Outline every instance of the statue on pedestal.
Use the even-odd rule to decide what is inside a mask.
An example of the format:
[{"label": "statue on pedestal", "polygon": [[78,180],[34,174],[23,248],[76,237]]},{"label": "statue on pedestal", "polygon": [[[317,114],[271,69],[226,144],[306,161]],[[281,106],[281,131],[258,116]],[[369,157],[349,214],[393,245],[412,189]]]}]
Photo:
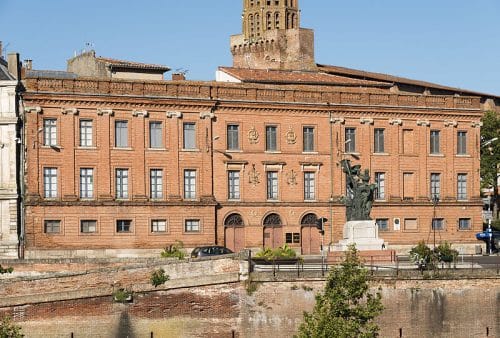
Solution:
[{"label": "statue on pedestal", "polygon": [[374,199],[374,191],[377,185],[369,183],[370,177],[368,168],[363,172],[365,173],[361,174],[361,165],[356,165],[352,166],[350,160],[343,159],[341,162],[343,172],[348,176],[346,181],[347,187],[347,195],[345,200],[347,221],[356,221],[371,220],[370,215],[371,210]]}]

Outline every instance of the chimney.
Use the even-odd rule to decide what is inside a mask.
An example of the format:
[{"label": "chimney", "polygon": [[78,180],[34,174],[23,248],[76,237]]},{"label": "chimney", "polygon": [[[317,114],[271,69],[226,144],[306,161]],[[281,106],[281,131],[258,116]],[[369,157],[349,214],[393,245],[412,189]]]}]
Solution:
[{"label": "chimney", "polygon": [[185,74],[183,73],[172,73],[172,80],[175,81],[182,81],[186,80]]},{"label": "chimney", "polygon": [[32,59],[27,59],[23,61],[24,65],[23,65],[26,70],[32,70]]},{"label": "chimney", "polygon": [[8,70],[10,74],[14,76],[17,80],[20,80],[21,76],[21,69],[20,58],[19,53],[9,53],[8,56]]}]

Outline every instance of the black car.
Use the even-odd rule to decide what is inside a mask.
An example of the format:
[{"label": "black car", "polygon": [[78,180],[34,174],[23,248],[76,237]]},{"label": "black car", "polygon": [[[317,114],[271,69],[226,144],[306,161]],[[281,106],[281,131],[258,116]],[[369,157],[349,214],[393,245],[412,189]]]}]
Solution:
[{"label": "black car", "polygon": [[231,250],[222,246],[203,246],[201,247],[196,247],[191,253],[191,258],[197,258],[202,257],[213,256],[230,254],[234,253]]}]

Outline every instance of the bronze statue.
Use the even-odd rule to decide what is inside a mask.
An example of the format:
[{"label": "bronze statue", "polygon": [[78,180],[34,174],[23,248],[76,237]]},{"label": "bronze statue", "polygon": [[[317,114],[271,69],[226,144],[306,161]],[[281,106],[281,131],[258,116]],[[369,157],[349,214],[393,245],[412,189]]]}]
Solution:
[{"label": "bronze statue", "polygon": [[346,185],[347,183],[347,195],[345,200],[347,221],[370,220],[370,214],[374,198],[374,191],[377,185],[369,183],[370,177],[368,168],[363,172],[365,173],[361,174],[361,166],[357,165],[351,166],[350,160],[342,160],[341,163],[343,171],[347,176]]}]

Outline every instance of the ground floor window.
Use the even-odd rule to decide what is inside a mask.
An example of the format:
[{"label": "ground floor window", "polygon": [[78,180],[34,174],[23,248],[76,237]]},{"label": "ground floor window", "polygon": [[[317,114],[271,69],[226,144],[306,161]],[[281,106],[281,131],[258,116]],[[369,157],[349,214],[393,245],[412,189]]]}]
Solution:
[{"label": "ground floor window", "polygon": [[80,224],[81,232],[84,233],[95,233],[97,228],[96,225],[97,225],[97,221],[93,220],[82,220]]},{"label": "ground floor window", "polygon": [[45,220],[44,223],[44,232],[49,234],[60,233],[60,225],[61,221],[59,220]]},{"label": "ground floor window", "polygon": [[131,232],[132,221],[130,220],[117,220],[116,225],[116,232],[119,233],[126,233]]},{"label": "ground floor window", "polygon": [[389,224],[388,219],[384,218],[382,219],[378,219],[377,218],[376,223],[378,227],[379,231],[388,231],[389,229]]},{"label": "ground floor window", "polygon": [[471,230],[471,219],[469,218],[460,218],[459,221],[459,230]]},{"label": "ground floor window", "polygon": [[285,237],[287,245],[288,244],[300,243],[300,233],[286,233]]}]

